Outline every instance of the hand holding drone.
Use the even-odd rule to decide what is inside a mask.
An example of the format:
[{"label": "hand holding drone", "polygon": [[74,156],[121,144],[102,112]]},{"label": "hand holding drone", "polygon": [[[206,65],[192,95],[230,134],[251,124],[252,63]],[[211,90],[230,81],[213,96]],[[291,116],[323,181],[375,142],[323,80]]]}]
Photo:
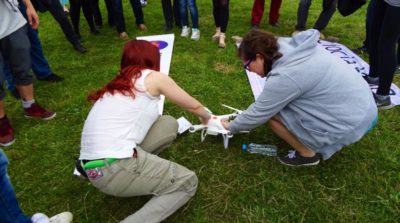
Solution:
[{"label": "hand holding drone", "polygon": [[[221,122],[221,120],[227,119],[229,120],[234,119],[237,115],[242,113],[242,111],[238,109],[222,104],[222,106],[226,107],[234,111],[233,113],[219,116],[213,115],[211,117],[207,124],[203,125],[205,124],[194,125],[189,128],[189,132],[193,133],[199,130],[202,130],[201,135],[201,142],[203,142],[206,136],[209,135],[217,135],[221,134],[223,138],[224,148],[227,149],[229,141],[229,138],[233,138],[233,134],[228,130],[224,128]],[[210,114],[212,114],[211,111]]]}]

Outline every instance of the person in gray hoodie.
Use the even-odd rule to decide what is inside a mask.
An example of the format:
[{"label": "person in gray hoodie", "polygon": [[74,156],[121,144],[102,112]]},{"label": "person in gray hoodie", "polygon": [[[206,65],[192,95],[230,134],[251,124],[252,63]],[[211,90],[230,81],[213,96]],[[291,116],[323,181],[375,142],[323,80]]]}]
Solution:
[{"label": "person in gray hoodie", "polygon": [[265,86],[259,97],[241,114],[236,117],[232,122],[222,121],[224,127],[234,133],[255,128],[267,122],[272,131],[294,148],[286,155],[278,158],[282,164],[293,166],[317,165],[320,161],[320,154],[323,159],[328,159],[343,147],[361,139],[377,122],[377,109],[369,86],[357,72],[343,61],[317,46],[320,33],[316,30],[311,29],[300,33],[291,38],[277,38],[271,33],[259,30],[252,30],[244,37],[238,52],[244,63],[244,68],[266,78]]}]

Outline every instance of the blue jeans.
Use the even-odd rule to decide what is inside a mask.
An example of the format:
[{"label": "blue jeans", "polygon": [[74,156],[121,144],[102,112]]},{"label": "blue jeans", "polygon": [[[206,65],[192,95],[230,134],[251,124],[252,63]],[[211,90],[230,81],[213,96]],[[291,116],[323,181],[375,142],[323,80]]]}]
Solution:
[{"label": "blue jeans", "polygon": [[7,174],[7,169],[8,161],[6,156],[0,148],[0,223],[31,223],[32,221],[28,217],[24,215],[18,204],[16,196],[11,183]]},{"label": "blue jeans", "polygon": [[189,22],[188,21],[188,11],[187,9],[189,8],[190,13],[192,21],[192,28],[199,28],[198,9],[197,10],[196,1],[194,0],[180,0],[180,4],[179,5],[180,9],[181,25],[184,26],[188,26]]},{"label": "blue jeans", "polygon": [[[44,79],[52,74],[49,64],[44,55],[41,43],[38,35],[38,31],[33,29],[28,25],[28,32],[27,32],[29,40],[31,44],[30,54],[31,58],[31,66],[34,73],[37,79]],[[15,90],[15,85],[13,84],[13,80],[11,70],[7,62],[4,65],[4,72],[7,88],[11,91]],[[20,4],[20,10],[26,19],[27,17],[26,12],[26,8],[24,4]]]}]

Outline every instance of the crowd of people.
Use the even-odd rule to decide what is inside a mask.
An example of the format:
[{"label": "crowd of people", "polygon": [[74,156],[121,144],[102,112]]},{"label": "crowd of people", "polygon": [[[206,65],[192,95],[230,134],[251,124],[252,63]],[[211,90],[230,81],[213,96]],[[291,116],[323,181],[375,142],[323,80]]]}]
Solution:
[{"label": "crowd of people", "polygon": [[[265,31],[258,29],[264,9],[265,0],[255,0],[250,23],[251,29],[242,39],[238,52],[244,68],[266,78],[265,86],[260,97],[232,121],[221,120],[221,127],[233,133],[250,130],[264,124],[294,149],[277,158],[281,163],[290,166],[311,166],[328,159],[344,147],[361,139],[378,123],[378,109],[392,108],[389,92],[395,70],[398,65],[399,53],[396,47],[400,37],[400,0],[371,0],[367,16],[367,46],[371,67],[369,75],[363,79],[355,70],[331,54],[317,47],[318,40],[324,38],[323,32],[336,9],[337,0],[323,0],[323,9],[313,29],[305,30],[311,0],[299,0],[298,19],[292,38],[282,38]],[[95,187],[106,194],[121,197],[154,195],[145,205],[121,222],[161,222],[185,204],[196,193],[198,181],[196,173],[181,165],[159,157],[160,153],[171,145],[177,136],[178,123],[174,117],[158,114],[158,104],[161,94],[175,104],[199,117],[203,124],[218,117],[211,115],[200,102],[190,95],[167,75],[160,73],[160,53],[157,47],[145,40],[130,40],[124,46],[118,74],[103,87],[89,94],[88,99],[93,105],[84,124],[82,133],[80,155],[76,162],[77,171]],[[56,0],[24,0],[20,3],[16,0],[0,0],[0,80],[6,80],[12,95],[21,100],[25,117],[49,120],[55,117],[56,113],[39,106],[34,96],[31,68],[39,80],[57,82],[64,80],[52,71],[44,55],[37,31],[40,22],[36,11],[49,11],[58,22],[66,37],[78,52],[84,53],[88,50],[82,46],[79,25],[80,8],[82,8],[91,33],[96,36],[100,34],[99,29],[103,24],[97,0],[70,0],[70,9]],[[72,213],[64,212],[51,218],[41,213],[28,217],[21,211],[7,172],[8,159],[0,148],[0,222],[68,223],[72,221]],[[162,0],[166,32],[171,31],[174,24],[182,29],[181,36],[200,40],[199,17],[195,0]],[[229,16],[229,0],[212,0],[213,12],[216,30],[212,38],[224,49]],[[109,25],[114,26],[122,39],[129,39],[126,31],[121,0],[106,0]],[[9,146],[15,142],[14,132],[4,108],[5,89],[0,85],[0,145]],[[148,1],[130,0],[138,29],[146,29],[142,8]],[[272,0],[269,24],[278,28],[281,0]],[[371,92],[369,84],[379,85],[376,93]],[[193,26],[189,27],[188,10]]]}]

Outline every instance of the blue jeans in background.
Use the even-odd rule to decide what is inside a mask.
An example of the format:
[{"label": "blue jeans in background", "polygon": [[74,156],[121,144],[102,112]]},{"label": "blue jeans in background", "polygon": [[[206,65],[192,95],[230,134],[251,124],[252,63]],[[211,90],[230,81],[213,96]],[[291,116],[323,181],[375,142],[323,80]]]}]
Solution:
[{"label": "blue jeans in background", "polygon": [[180,0],[180,4],[179,5],[180,9],[181,25],[184,26],[188,26],[189,23],[188,18],[188,7],[189,9],[192,21],[192,28],[194,28],[198,29],[199,27],[198,10],[196,4],[196,0]]},{"label": "blue jeans in background", "polygon": [[28,217],[24,215],[18,204],[16,196],[11,183],[7,174],[7,168],[8,162],[7,158],[2,149],[0,149],[0,223],[31,223],[32,221]]},{"label": "blue jeans in background", "polygon": [[[34,30],[29,25],[27,34],[31,45],[30,53],[31,59],[31,67],[37,79],[44,79],[52,74],[50,67],[47,60],[44,56],[42,46],[38,34],[38,30]],[[7,62],[4,65],[4,72],[7,88],[11,91],[15,90],[15,86],[13,82],[11,70]],[[24,17],[27,18],[26,12],[26,8],[24,4],[20,4],[20,10]]]}]

